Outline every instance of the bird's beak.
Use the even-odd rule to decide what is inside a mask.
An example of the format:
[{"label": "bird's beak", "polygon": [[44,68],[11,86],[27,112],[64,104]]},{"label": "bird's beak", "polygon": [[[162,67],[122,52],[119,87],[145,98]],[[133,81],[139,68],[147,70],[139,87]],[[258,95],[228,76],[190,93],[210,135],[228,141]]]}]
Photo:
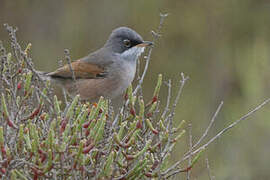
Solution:
[{"label": "bird's beak", "polygon": [[153,42],[149,41],[143,41],[143,42],[135,46],[142,47],[152,46],[153,44]]}]

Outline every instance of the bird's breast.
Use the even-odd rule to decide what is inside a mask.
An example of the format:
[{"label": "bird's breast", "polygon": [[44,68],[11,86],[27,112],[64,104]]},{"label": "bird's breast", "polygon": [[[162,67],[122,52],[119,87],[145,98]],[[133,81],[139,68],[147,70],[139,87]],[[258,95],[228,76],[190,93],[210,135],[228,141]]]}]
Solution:
[{"label": "bird's breast", "polygon": [[122,62],[121,64],[117,65],[117,71],[114,71],[111,76],[110,78],[114,83],[113,87],[112,94],[113,97],[118,96],[124,93],[125,91],[132,82],[135,76],[136,70],[136,61],[134,62]]}]

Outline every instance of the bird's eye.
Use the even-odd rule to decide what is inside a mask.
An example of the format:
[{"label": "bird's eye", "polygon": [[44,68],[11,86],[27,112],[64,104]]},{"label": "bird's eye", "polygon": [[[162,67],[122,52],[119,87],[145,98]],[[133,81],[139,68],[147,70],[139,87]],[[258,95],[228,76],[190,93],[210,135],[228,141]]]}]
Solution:
[{"label": "bird's eye", "polygon": [[131,44],[130,40],[126,39],[124,40],[123,41],[124,45],[129,48],[130,46],[131,48]]}]

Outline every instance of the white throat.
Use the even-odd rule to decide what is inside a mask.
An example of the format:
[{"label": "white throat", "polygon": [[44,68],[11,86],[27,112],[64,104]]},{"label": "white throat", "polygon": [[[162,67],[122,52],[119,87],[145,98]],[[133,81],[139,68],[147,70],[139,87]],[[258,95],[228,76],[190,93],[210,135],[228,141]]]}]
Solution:
[{"label": "white throat", "polygon": [[136,61],[139,57],[144,51],[145,47],[141,47],[135,46],[125,51],[121,54],[120,55],[124,58],[131,61]]}]

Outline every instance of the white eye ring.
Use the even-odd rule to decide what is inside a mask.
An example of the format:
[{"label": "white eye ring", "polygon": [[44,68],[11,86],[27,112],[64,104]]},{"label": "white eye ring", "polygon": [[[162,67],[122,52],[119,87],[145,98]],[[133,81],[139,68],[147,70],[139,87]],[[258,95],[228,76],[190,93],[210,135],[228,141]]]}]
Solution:
[{"label": "white eye ring", "polygon": [[127,39],[123,40],[124,45],[129,48],[130,46],[131,48],[131,41]]}]

